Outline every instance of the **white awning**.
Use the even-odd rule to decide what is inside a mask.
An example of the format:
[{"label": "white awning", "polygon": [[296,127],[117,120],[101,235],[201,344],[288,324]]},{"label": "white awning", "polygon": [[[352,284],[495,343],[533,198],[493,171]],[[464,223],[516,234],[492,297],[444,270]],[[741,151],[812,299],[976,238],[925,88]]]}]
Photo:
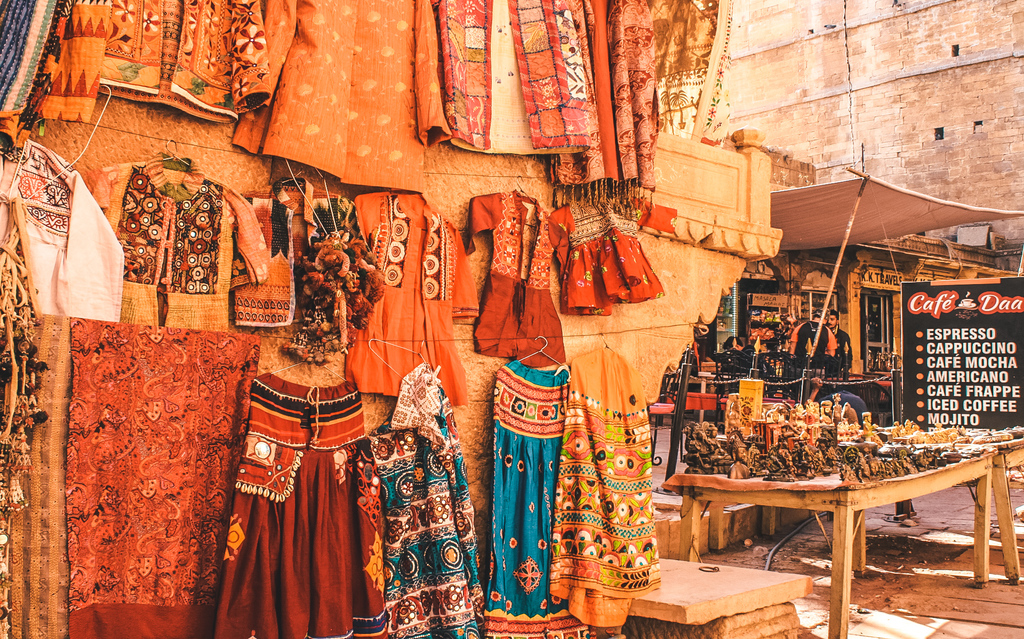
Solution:
[{"label": "white awning", "polygon": [[1024,211],[1010,211],[978,207],[942,200],[895,186],[867,175],[850,180],[779,191],[771,193],[771,225],[782,230],[781,250],[792,250],[836,247],[841,245],[848,221],[863,181],[867,182],[849,240],[850,244],[868,243],[963,224],[1024,216]]}]

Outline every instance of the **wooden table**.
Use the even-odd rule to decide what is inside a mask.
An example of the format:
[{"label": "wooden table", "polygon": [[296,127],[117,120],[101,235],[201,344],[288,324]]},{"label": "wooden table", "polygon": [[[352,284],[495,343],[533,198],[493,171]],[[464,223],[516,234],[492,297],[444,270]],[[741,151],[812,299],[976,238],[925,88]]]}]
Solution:
[{"label": "wooden table", "polygon": [[974,535],[974,580],[979,587],[988,581],[990,508],[994,492],[1004,559],[1006,577],[1012,585],[1019,581],[1020,569],[1006,469],[1024,463],[1024,441],[1017,441],[994,452],[945,467],[901,478],[853,484],[843,483],[837,475],[800,482],[771,482],[758,479],[734,480],[719,476],[677,474],[664,483],[663,487],[681,494],[682,544],[685,559],[697,561],[701,518],[704,502],[745,503],[765,506],[833,512],[833,533],[829,639],[844,639],[848,635],[852,572],[865,570],[866,564],[866,535],[864,514],[866,509],[912,499],[967,482],[977,481]]}]

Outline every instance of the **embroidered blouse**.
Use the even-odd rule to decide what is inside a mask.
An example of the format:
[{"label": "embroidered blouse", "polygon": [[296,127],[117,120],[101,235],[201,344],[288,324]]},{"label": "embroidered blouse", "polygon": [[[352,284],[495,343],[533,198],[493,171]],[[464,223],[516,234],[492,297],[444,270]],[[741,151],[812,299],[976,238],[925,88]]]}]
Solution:
[{"label": "embroidered blouse", "polygon": [[[124,256],[113,230],[79,174],[54,152],[30,140],[23,150],[23,164],[7,163],[7,171],[0,183],[0,192],[7,192],[12,179],[14,187],[26,204],[27,232],[30,245],[28,260],[37,294],[38,311],[45,314],[111,321],[120,319],[122,301]],[[10,226],[7,207],[0,205],[0,243],[4,243]]]},{"label": "embroidered blouse", "polygon": [[252,281],[263,282],[268,279],[270,255],[259,222],[251,205],[235,191],[207,177],[190,160],[156,159],[147,163],[116,165],[89,175],[97,200],[114,230],[125,255],[124,274],[125,286],[121,322],[159,324],[156,297],[158,291],[168,293],[167,326],[223,330],[228,328],[228,293],[230,286],[233,249],[233,231],[237,231],[238,246]]},{"label": "embroidered blouse", "polygon": [[268,67],[267,42],[259,0],[197,0],[170,2],[159,0],[113,0],[111,26],[108,36],[101,83],[110,86],[115,95],[140,101],[169,104],[195,116],[214,121],[235,121],[237,115],[265,104],[270,98],[271,88],[267,81]]}]

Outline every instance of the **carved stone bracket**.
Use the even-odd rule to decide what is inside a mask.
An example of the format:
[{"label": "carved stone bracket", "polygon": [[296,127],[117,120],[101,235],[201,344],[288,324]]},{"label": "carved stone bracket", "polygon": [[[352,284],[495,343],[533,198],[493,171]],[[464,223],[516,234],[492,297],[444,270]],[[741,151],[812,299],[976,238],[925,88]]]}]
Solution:
[{"label": "carved stone bracket", "polygon": [[653,234],[674,239],[710,250],[735,255],[748,260],[759,260],[772,257],[778,253],[782,232],[770,226],[770,158],[759,149],[765,137],[760,131],[747,127],[732,134],[737,151],[726,150],[664,133],[659,136],[656,164],[657,189],[654,198],[655,203],[676,209],[675,235],[654,231]]}]

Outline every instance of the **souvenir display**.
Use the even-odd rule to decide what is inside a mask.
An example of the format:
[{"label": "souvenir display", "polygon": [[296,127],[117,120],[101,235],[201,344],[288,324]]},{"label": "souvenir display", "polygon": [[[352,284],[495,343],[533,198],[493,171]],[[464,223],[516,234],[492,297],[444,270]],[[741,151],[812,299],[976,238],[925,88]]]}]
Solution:
[{"label": "souvenir display", "polygon": [[[468,255],[475,251],[473,236],[485,230],[493,231],[494,249],[490,269],[483,293],[481,307],[474,334],[476,351],[485,355],[515,358],[529,357],[522,362],[530,366],[540,366],[565,359],[561,322],[555,309],[550,290],[551,246],[547,213],[536,200],[517,192],[506,192],[473,198],[470,203],[470,234],[466,241]],[[539,353],[538,337],[544,337],[547,344],[543,355]]]},{"label": "souvenir display", "polygon": [[251,282],[265,282],[269,274],[269,250],[251,205],[233,190],[207,177],[193,161],[163,156],[144,163],[116,165],[86,176],[95,197],[115,231],[124,253],[124,287],[121,321],[129,323],[161,325],[157,293],[166,294],[166,326],[199,329],[226,330],[228,326],[231,267],[235,236]]},{"label": "souvenir display", "polygon": [[552,541],[551,594],[567,601],[570,612],[586,625],[617,628],[625,622],[632,599],[658,587],[660,572],[652,500],[651,440],[647,409],[639,374],[622,357],[607,348],[573,359],[566,417],[555,498]]},{"label": "souvenir display", "polygon": [[191,639],[211,635],[235,477],[248,409],[250,388],[259,358],[259,337],[243,334],[159,328],[74,319],[70,327],[73,374],[66,475],[68,549],[71,577],[69,602],[71,639],[107,638],[114,636]]},{"label": "souvenir display", "polygon": [[484,152],[530,154],[580,151],[589,148],[586,73],[573,17],[564,0],[489,0],[477,3],[460,0],[442,0],[437,4],[444,80],[444,106],[454,145]]},{"label": "souvenir display", "polygon": [[[21,162],[6,164],[0,189],[13,188],[24,201],[28,224],[24,226],[31,248],[28,263],[31,270],[40,313],[116,322],[121,315],[124,265],[125,257],[114,231],[86,186],[81,175],[54,152],[31,140],[24,146]],[[8,208],[0,203],[0,228],[10,229]]]},{"label": "souvenir display", "polygon": [[[292,0],[269,0],[265,3],[269,69],[268,84],[276,89],[271,104],[241,117],[232,142],[250,151],[295,160],[333,174],[344,183],[423,191],[425,147],[450,138],[441,102],[438,71],[437,27],[430,0],[357,0],[346,3],[321,0],[297,3]],[[247,32],[262,37],[262,30]]]},{"label": "souvenir display", "polygon": [[611,196],[606,190],[595,189],[584,198],[576,198],[550,215],[549,224],[552,245],[560,265],[561,295],[561,313],[566,314],[611,314],[613,303],[636,303],[664,296],[663,287],[649,264],[637,237],[638,227],[636,213],[627,198]]},{"label": "souvenir display", "polygon": [[450,403],[438,379],[428,365],[422,363],[404,377],[393,416],[370,435],[383,489],[382,500],[386,534],[384,542],[384,579],[389,638],[396,639],[424,639],[437,636],[478,638],[483,624],[484,596],[478,576],[477,540],[474,525],[474,511],[469,495],[466,470]]},{"label": "souvenir display", "polygon": [[382,275],[385,285],[382,299],[376,304],[368,326],[360,330],[346,360],[346,377],[354,381],[362,391],[398,396],[403,377],[424,361],[440,369],[441,380],[454,405],[464,405],[468,402],[465,373],[453,341],[453,317],[475,317],[479,314],[476,290],[459,235],[451,223],[431,208],[420,194],[375,193],[358,196],[355,201],[360,227],[369,240],[375,265]]},{"label": "souvenir display", "polygon": [[384,604],[383,529],[381,506],[381,483],[364,429],[361,396],[352,384],[322,388],[297,385],[268,374],[253,381],[247,434],[243,446],[224,557],[223,577],[217,610],[216,637],[226,639],[249,636],[264,637],[386,637]]},{"label": "souvenir display", "polygon": [[542,639],[552,635],[565,639],[586,639],[589,635],[588,628],[569,613],[566,600],[552,595],[549,589],[551,556],[552,510],[559,473],[559,463],[568,394],[568,370],[548,371],[533,369],[515,360],[498,371],[494,392],[494,424],[495,428],[492,535],[489,584],[485,618],[485,638],[521,637],[527,639]]}]

